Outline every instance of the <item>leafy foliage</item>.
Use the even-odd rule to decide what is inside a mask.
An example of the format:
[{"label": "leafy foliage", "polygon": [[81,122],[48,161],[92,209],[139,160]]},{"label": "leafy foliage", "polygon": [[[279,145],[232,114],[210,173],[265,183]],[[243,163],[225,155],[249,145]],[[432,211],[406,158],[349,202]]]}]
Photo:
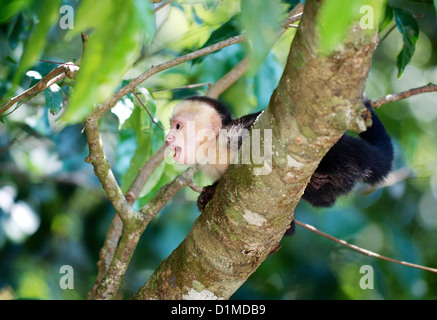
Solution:
[{"label": "leafy foliage", "polygon": [[[73,124],[87,116],[97,102],[101,102],[124,84],[123,77],[127,79],[147,70],[150,66],[245,31],[251,40],[251,45],[234,45],[200,59],[195,64],[182,64],[148,79],[139,96],[159,123],[166,127],[176,97],[205,93],[205,86],[188,91],[155,91],[204,82],[215,83],[246,55],[254,51],[252,73],[246,74],[220,97],[232,107],[235,116],[265,108],[281,74],[295,30],[287,31],[278,42],[272,44],[270,37],[286,14],[285,7],[297,1],[244,1],[241,7],[234,1],[175,1],[159,12],[156,20],[147,1],[80,1],[62,1],[75,9],[75,29],[68,34],[58,26],[60,1],[28,1],[0,1],[0,38],[2,42],[0,76],[0,95],[6,97],[26,90],[56,66],[37,59],[65,62],[78,60],[83,50],[78,35],[83,30],[90,35],[81,64],[81,73],[75,81],[64,80],[19,105],[0,125],[0,284],[0,297],[50,299],[83,299],[94,281],[99,250],[114,212],[90,166],[84,162],[88,149],[82,123]],[[335,207],[321,211],[301,202],[296,211],[296,218],[365,248],[399,259],[430,266],[437,266],[436,232],[437,184],[437,149],[435,145],[437,114],[434,107],[436,96],[432,93],[382,107],[378,113],[396,144],[396,169],[409,167],[415,174],[393,185],[364,194],[360,191],[339,201]],[[435,275],[359,255],[305,230],[298,228],[295,236],[281,240],[282,248],[267,259],[233,297],[239,299],[437,299],[437,281]],[[395,9],[401,28],[377,49],[366,88],[367,95],[372,98],[436,81],[436,14],[421,19],[421,37],[415,39],[416,29],[410,15]],[[103,144],[117,179],[125,191],[142,165],[162,143],[164,132],[154,124],[133,95],[129,93],[100,122]],[[198,195],[190,190],[182,190],[149,225],[132,260],[123,290],[124,297],[129,297],[160,263],[184,238],[198,214],[194,201]],[[343,27],[348,25],[355,1],[324,1],[329,5],[322,26],[323,45],[327,52],[334,49],[344,35]],[[143,205],[164,185],[185,167],[162,163],[142,191],[136,207]],[[361,265],[371,265],[375,271],[375,290],[362,290],[359,285]],[[75,290],[61,290],[59,267],[70,264],[75,271]],[[409,12],[426,13],[432,6],[429,0],[427,7],[408,8]],[[201,187],[209,182],[199,174],[195,180]],[[396,60],[396,54],[403,45],[401,65]],[[400,69],[404,76],[398,80],[394,76]],[[392,23],[389,9],[385,25]],[[427,53],[428,59],[414,59]]]},{"label": "leafy foliage", "polygon": [[[240,21],[245,30],[251,47],[246,47],[246,53],[251,59],[251,67],[249,71],[249,75],[254,75],[265,58],[276,40],[274,35],[279,33],[281,26],[281,22],[285,11],[283,6],[277,1],[268,2],[261,0],[241,0],[241,14]],[[264,13],[262,15],[258,15],[259,11]],[[257,16],[257,20],[253,18]]]},{"label": "leafy foliage", "polygon": [[153,22],[152,9],[146,1],[110,1],[103,6],[98,2],[90,0],[84,0],[78,10],[76,26],[72,35],[91,29],[92,33],[89,38],[81,63],[81,69],[78,76],[74,91],[71,97],[68,110],[63,114],[63,120],[71,123],[83,120],[90,112],[96,103],[100,103],[111,95],[112,91],[120,84],[122,77],[132,63],[138,58],[144,37],[150,42],[155,31]]},{"label": "leafy foliage", "polygon": [[[36,24],[27,42],[23,56],[21,57],[19,65],[14,78],[13,84],[17,85],[28,68],[32,66],[36,62],[40,55],[46,44],[47,33],[57,18],[60,0],[50,1],[52,0],[45,0],[40,5]],[[22,7],[17,5],[18,6],[14,6],[13,11],[17,10]]]},{"label": "leafy foliage", "polygon": [[58,114],[61,109],[63,105],[63,98],[62,94],[61,89],[57,84],[53,84],[53,85],[46,89],[44,92],[45,97],[46,101],[46,106],[48,107],[49,111],[52,115],[54,115]]},{"label": "leafy foliage", "polygon": [[404,44],[402,49],[397,58],[398,76],[399,77],[401,76],[405,68],[411,60],[412,57],[415,51],[415,46],[419,36],[419,27],[414,17],[407,10],[400,8],[393,8],[396,25],[399,31],[402,35]]},{"label": "leafy foliage", "polygon": [[[374,29],[379,23],[385,3],[385,1],[375,0],[370,1],[360,0],[345,1],[337,0],[324,2],[320,12],[320,18],[317,23],[317,26],[320,33],[320,48],[323,53],[330,54],[344,38],[351,27],[352,22],[357,21],[357,17],[363,19],[364,14],[369,14],[373,22],[373,25],[367,27]],[[372,12],[365,12],[369,10]]]}]

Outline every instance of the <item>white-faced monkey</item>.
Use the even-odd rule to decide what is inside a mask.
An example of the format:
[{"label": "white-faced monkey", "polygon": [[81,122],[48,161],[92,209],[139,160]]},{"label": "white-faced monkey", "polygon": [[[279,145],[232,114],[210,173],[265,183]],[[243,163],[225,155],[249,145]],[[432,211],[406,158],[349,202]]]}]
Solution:
[{"label": "white-faced monkey", "polygon": [[[188,164],[200,163],[203,171],[217,181],[212,185],[204,188],[198,199],[198,207],[201,213],[214,194],[218,181],[225,171],[241,145],[241,138],[244,132],[250,129],[261,112],[250,114],[237,119],[234,119],[227,107],[217,100],[205,97],[194,96],[184,100],[175,107],[171,120],[171,128],[165,139],[168,147],[174,150],[174,158],[176,162]],[[390,137],[369,103],[365,101],[366,106],[372,115],[372,126],[365,131],[359,134],[359,138],[344,134],[338,141],[326,154],[313,174],[303,194],[303,199],[318,207],[328,207],[334,204],[337,197],[349,193],[358,182],[373,184],[380,183],[388,174],[392,168],[393,156],[393,148]],[[219,158],[222,150],[226,151],[226,159]],[[287,233],[292,233],[294,228],[293,223]]]}]

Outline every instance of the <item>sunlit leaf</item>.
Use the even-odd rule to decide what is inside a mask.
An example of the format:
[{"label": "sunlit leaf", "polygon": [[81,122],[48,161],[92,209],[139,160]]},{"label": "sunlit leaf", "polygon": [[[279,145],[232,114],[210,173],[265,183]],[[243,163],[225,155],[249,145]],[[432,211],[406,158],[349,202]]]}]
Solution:
[{"label": "sunlit leaf", "polygon": [[320,50],[326,55],[331,53],[341,42],[345,37],[353,24],[357,24],[363,29],[368,29],[372,30],[377,28],[385,5],[385,1],[379,0],[351,0],[347,1],[341,0],[332,0],[324,2],[320,10],[317,22],[317,27],[319,31],[320,39]]},{"label": "sunlit leaf", "polygon": [[[235,15],[225,23],[211,33],[211,35],[205,43],[200,49],[230,38],[239,35],[240,33],[239,23],[240,15]],[[197,58],[192,61],[193,64],[199,63],[205,59],[205,56],[200,56],[202,57]]]},{"label": "sunlit leaf", "polygon": [[385,11],[385,15],[381,22],[379,26],[379,31],[381,31],[384,29],[392,22],[393,18],[393,9],[388,5],[387,4]]},{"label": "sunlit leaf", "polygon": [[124,123],[130,116],[132,113],[134,106],[132,100],[127,97],[123,97],[120,101],[118,101],[116,105],[111,110],[111,112],[117,116],[119,120],[119,127],[121,127]]},{"label": "sunlit leaf", "polygon": [[402,35],[404,44],[402,49],[397,58],[398,78],[401,76],[406,67],[410,61],[415,51],[415,45],[418,39],[419,35],[419,28],[418,24],[416,20],[411,13],[404,9],[398,8],[393,8],[395,19],[396,24],[399,31]]},{"label": "sunlit leaf", "polygon": [[40,4],[40,8],[37,21],[26,45],[24,53],[20,60],[17,72],[15,74],[13,83],[16,85],[20,81],[22,76],[26,71],[30,67],[35,63],[40,56],[45,46],[49,29],[55,23],[59,16],[59,8],[60,0],[43,0]]},{"label": "sunlit leaf", "polygon": [[[145,38],[149,39],[153,38],[154,30],[151,26],[154,18],[150,3],[136,0],[124,1],[118,0],[105,3],[104,10],[98,12],[95,20],[86,9],[93,6],[92,0],[81,2],[85,9],[78,9],[78,17],[81,13],[76,28],[83,28],[82,32],[89,28],[94,28],[90,34],[85,52],[81,62],[81,69],[77,76],[75,87],[68,106],[62,120],[72,123],[82,121],[93,109],[96,103],[100,103],[112,95],[115,88],[119,85],[124,74],[138,57]],[[94,22],[89,22],[88,19],[94,19]],[[145,29],[146,25],[150,29]]]},{"label": "sunlit leaf", "polygon": [[59,113],[63,106],[63,97],[61,88],[56,84],[54,84],[44,91],[46,102],[46,106],[48,107],[49,111],[52,115],[55,115]]},{"label": "sunlit leaf", "polygon": [[249,46],[245,46],[251,59],[251,65],[248,74],[250,75],[254,75],[265,58],[276,40],[281,27],[281,21],[285,13],[284,6],[279,0],[272,1],[258,0],[241,0],[241,16],[240,20],[249,40]]},{"label": "sunlit leaf", "polygon": [[29,6],[32,0],[0,0],[0,23],[2,23],[6,21],[10,18],[18,13],[25,8]]},{"label": "sunlit leaf", "polygon": [[37,83],[42,79],[42,75],[37,71],[33,70],[29,70],[31,71],[26,72],[26,77],[30,78],[31,80],[31,82],[29,86],[30,87],[34,86]]},{"label": "sunlit leaf", "polygon": [[[144,164],[147,159],[161,146],[164,140],[164,133],[157,125],[153,123],[150,117],[135,97],[134,100],[135,107],[130,116],[125,122],[123,126],[123,130],[130,130],[136,138],[137,143],[137,147],[130,161],[130,166],[123,176],[123,181],[122,189],[125,193],[138,174],[139,170]],[[145,106],[153,116],[156,111],[156,105],[154,100],[147,90],[143,88],[137,88],[143,93],[138,95],[142,100]],[[150,191],[158,182],[162,174],[163,167],[159,167],[152,175],[149,179],[148,184],[144,187]]]}]

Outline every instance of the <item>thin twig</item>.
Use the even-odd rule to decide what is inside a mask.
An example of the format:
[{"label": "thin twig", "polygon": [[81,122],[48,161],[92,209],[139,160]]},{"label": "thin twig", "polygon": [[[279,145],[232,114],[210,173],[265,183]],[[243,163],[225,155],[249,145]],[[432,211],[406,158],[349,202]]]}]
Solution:
[{"label": "thin twig", "polygon": [[213,86],[212,85],[211,82],[206,82],[202,83],[194,84],[189,85],[172,88],[161,89],[155,90],[151,90],[151,92],[159,92],[163,91],[174,90],[189,89],[204,86],[208,86],[209,88]]},{"label": "thin twig", "polygon": [[212,98],[217,99],[221,93],[222,93],[227,89],[241,77],[247,70],[249,66],[249,59],[246,57],[242,60],[212,86],[209,89],[206,96]]},{"label": "thin twig", "polygon": [[[221,78],[211,87],[209,89],[206,96],[216,99],[235,82],[242,77],[244,73],[249,69],[250,63],[249,59],[246,57],[235,66],[226,74]],[[282,24],[282,28],[277,35],[278,39],[289,27],[299,27],[292,24],[301,19],[303,14],[303,6],[301,3],[293,9],[289,14]]]},{"label": "thin twig", "polygon": [[437,273],[437,269],[435,268],[426,267],[421,265],[413,264],[408,262],[396,260],[365,249],[364,249],[340,239],[331,236],[315,228],[314,226],[300,222],[300,221],[295,220],[296,224],[309,230],[315,233],[331,240],[353,250],[367,256],[373,257],[402,265],[423,270],[435,273]]},{"label": "thin twig", "polygon": [[371,99],[370,102],[373,108],[376,109],[385,104],[403,99],[407,98],[413,95],[421,94],[422,93],[433,92],[437,91],[437,85],[435,84],[429,83],[429,84],[421,87],[415,88],[405,91],[398,93],[386,95],[386,96],[375,99]]},{"label": "thin twig", "polygon": [[150,118],[153,123],[155,124],[164,131],[164,128],[158,123],[154,120],[153,116],[149,111],[142,101],[141,100],[140,98],[136,93],[134,89],[132,92],[135,96],[146,111]]},{"label": "thin twig", "polygon": [[46,75],[36,84],[30,88],[24,91],[20,94],[10,99],[8,103],[0,110],[1,115],[18,102],[38,92],[40,92],[46,89],[56,82],[66,77],[72,77],[76,74],[79,69],[79,67],[71,63],[66,63],[59,66],[52,70]]},{"label": "thin twig", "polygon": [[163,161],[166,147],[167,146],[163,143],[160,148],[158,148],[155,152],[145,163],[139,170],[138,176],[137,175],[126,193],[126,198],[128,202],[132,205],[137,199],[141,191],[152,174],[155,170],[161,163]]},{"label": "thin twig", "polygon": [[[143,228],[161,209],[181,188],[185,186],[190,186],[192,189],[194,185],[193,179],[193,175],[199,170],[198,166],[194,165],[189,168],[181,174],[176,177],[173,181],[166,185],[161,188],[156,194],[150,202],[140,209],[139,213],[143,216]],[[193,188],[197,189],[196,187]]]},{"label": "thin twig", "polygon": [[289,28],[291,24],[293,24],[298,21],[302,19],[304,6],[302,3],[299,3],[296,7],[291,10],[287,18],[283,21],[282,26],[285,29]]},{"label": "thin twig", "polygon": [[378,46],[381,45],[381,44],[388,36],[396,27],[396,24],[394,24],[386,33],[379,41]]},{"label": "thin twig", "polygon": [[191,178],[186,181],[188,182],[186,182],[188,187],[189,187],[194,191],[198,193],[202,193],[203,190],[204,189],[198,186],[197,185],[194,181],[193,177],[191,177]]},{"label": "thin twig", "polygon": [[232,37],[212,45],[187,54],[182,56],[152,67],[148,70],[132,80],[126,85],[113,94],[111,98],[103,104],[96,107],[91,116],[99,118],[110,109],[125,95],[132,91],[143,82],[153,75],[185,62],[192,60],[199,57],[219,50],[234,44],[244,41],[246,37],[242,35]]},{"label": "thin twig", "polygon": [[153,13],[155,13],[167,5],[173,2],[175,0],[169,0],[161,4],[154,9]]},{"label": "thin twig", "polygon": [[52,61],[48,60],[40,59],[38,61],[47,63],[51,64],[62,65],[77,66],[78,65],[72,62],[64,63],[66,62],[60,62]]},{"label": "thin twig", "polygon": [[81,33],[82,47],[82,53],[80,57],[77,62],[79,65],[81,61],[85,53],[85,52],[88,42],[89,36],[84,32]]}]

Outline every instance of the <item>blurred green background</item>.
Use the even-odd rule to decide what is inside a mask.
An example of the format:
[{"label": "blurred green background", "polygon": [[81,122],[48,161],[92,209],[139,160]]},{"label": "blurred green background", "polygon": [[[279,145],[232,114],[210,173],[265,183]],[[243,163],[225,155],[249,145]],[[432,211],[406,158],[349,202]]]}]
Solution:
[{"label": "blurred green background", "polygon": [[[82,123],[60,119],[72,92],[72,80],[62,80],[59,93],[45,92],[9,111],[0,124],[0,299],[84,299],[95,280],[99,250],[114,213],[90,164],[84,163],[88,150]],[[437,93],[427,93],[382,106],[377,112],[393,139],[396,155],[395,166],[398,182],[370,193],[361,187],[352,194],[339,200],[333,208],[316,210],[302,201],[296,211],[296,219],[313,225],[331,235],[392,258],[437,268]],[[233,299],[437,299],[437,275],[361,255],[297,226],[296,235],[282,239],[280,250],[269,257],[234,295]],[[173,2],[147,18],[149,23],[143,44],[137,50],[129,70],[119,70],[125,80],[135,77],[150,67],[204,46],[207,41],[212,43],[240,33],[245,18],[239,17],[240,1],[187,1]],[[436,12],[431,1],[389,1],[392,6],[405,8],[415,16],[421,29],[412,60],[401,77],[397,77],[396,57],[403,45],[402,35],[394,28],[376,50],[366,89],[367,97],[375,98],[437,81],[437,33]],[[127,96],[101,120],[101,131],[106,154],[124,191],[139,165],[162,144],[164,133],[153,124],[131,96]],[[179,192],[151,222],[143,235],[131,262],[119,298],[129,298],[185,237],[199,213],[195,204],[197,194],[187,188]],[[55,67],[53,63],[38,61],[22,72],[19,66],[28,40],[39,18],[41,1],[1,1],[0,29],[0,96],[6,99],[29,87]],[[207,85],[189,89],[156,91],[207,82],[214,83],[239,62],[250,48],[245,44],[236,44],[192,62],[185,63],[153,76],[141,85],[149,90],[148,107],[167,129],[170,112],[179,99],[195,94],[205,94]],[[219,97],[229,105],[237,116],[265,108],[281,74],[295,30],[289,29],[258,59],[259,64]],[[75,61],[81,56],[82,45],[78,32],[60,28],[56,22],[48,31],[39,59],[57,62]],[[184,167],[163,163],[146,186],[135,208],[146,203],[162,185],[171,181]],[[362,265],[371,265],[374,271],[374,290],[362,290],[359,285]],[[59,283],[63,264],[74,268],[74,289],[61,289]],[[288,8],[298,1],[272,1],[274,9],[262,12],[284,18]],[[56,6],[57,13],[62,4],[70,5],[78,13],[81,1],[63,1]],[[104,14],[103,6],[98,12],[89,11],[84,19]],[[199,174],[195,178],[200,186],[210,182]],[[105,43],[108,50],[118,45],[115,41]],[[382,32],[382,37],[394,25],[392,21]],[[104,63],[117,64],[117,55]],[[18,72],[24,73],[14,85],[14,80]],[[123,122],[133,110],[134,116]],[[259,29],[267,22],[259,21]]]}]

